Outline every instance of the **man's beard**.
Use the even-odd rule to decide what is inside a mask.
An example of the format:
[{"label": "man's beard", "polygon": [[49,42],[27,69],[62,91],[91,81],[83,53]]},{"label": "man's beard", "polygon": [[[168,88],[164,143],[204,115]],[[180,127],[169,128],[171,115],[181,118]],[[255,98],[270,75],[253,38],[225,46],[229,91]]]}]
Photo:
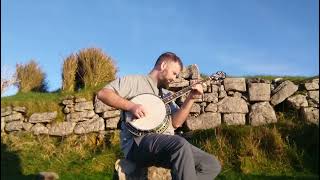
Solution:
[{"label": "man's beard", "polygon": [[166,80],[160,80],[159,83],[159,88],[169,89],[169,82]]}]

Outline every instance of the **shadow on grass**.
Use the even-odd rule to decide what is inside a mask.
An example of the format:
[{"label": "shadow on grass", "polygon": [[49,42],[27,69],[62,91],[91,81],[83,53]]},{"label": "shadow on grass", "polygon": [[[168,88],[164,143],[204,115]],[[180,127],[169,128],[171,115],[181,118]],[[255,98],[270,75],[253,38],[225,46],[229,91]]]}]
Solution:
[{"label": "shadow on grass", "polygon": [[278,175],[280,176],[264,175],[259,175],[245,174],[233,171],[223,174],[219,174],[216,180],[294,180],[312,180],[319,179],[319,176],[317,175],[308,175],[292,176]]},{"label": "shadow on grass", "polygon": [[16,153],[8,151],[7,146],[6,144],[2,144],[2,141],[1,144],[1,179],[6,180],[34,180],[36,179],[36,175],[23,175],[22,172],[21,164],[20,159]]}]

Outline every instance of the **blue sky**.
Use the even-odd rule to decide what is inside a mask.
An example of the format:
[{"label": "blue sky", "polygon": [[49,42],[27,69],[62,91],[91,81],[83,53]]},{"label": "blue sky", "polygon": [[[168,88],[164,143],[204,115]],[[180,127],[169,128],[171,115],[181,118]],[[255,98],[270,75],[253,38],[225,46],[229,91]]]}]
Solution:
[{"label": "blue sky", "polygon": [[[1,67],[14,69],[17,63],[25,64],[32,59],[36,60],[46,74],[50,92],[61,87],[61,72],[63,61],[66,57],[84,48],[95,47],[100,48],[114,59],[119,70],[117,76],[122,76],[130,74],[146,74],[152,68],[157,57],[162,53],[168,51],[174,52],[183,60],[185,65],[198,64],[201,73],[210,74],[221,70],[230,75],[240,76],[249,75],[274,75],[311,76],[319,74],[319,0],[197,0],[155,0],[151,1],[143,0],[56,0],[52,1],[46,0],[1,0]],[[10,95],[16,92],[15,88],[11,88],[5,95]]]}]

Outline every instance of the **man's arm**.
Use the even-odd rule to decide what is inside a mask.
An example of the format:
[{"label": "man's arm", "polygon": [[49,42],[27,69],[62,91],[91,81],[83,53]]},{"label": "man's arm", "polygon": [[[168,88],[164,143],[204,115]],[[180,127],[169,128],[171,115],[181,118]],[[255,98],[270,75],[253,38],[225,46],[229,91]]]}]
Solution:
[{"label": "man's arm", "polygon": [[97,93],[97,98],[104,103],[115,108],[127,111],[129,111],[138,118],[141,118],[145,116],[145,111],[142,105],[138,104],[136,104],[123,98],[116,93],[116,92],[111,89],[105,88],[104,88]]},{"label": "man's arm", "polygon": [[179,110],[173,115],[172,120],[172,124],[175,129],[179,127],[184,123],[187,118],[189,114],[191,109],[194,102],[194,99],[196,95],[201,95],[203,94],[203,90],[202,85],[198,84],[192,88],[192,90],[187,98],[184,102]]}]

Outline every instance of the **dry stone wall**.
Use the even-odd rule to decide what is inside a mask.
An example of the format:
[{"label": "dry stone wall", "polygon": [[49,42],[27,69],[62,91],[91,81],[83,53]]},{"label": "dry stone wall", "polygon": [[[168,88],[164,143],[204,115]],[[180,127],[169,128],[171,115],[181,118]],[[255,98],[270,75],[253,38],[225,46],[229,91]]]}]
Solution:
[{"label": "dry stone wall", "polygon": [[[226,78],[220,83],[213,81],[209,81],[203,84],[204,88],[204,94],[198,97],[193,105],[189,116],[184,125],[190,130],[214,128],[222,124],[231,125],[247,125],[258,126],[278,122],[275,110],[275,106],[285,101],[302,114],[302,120],[319,125],[319,79],[317,78],[301,85],[297,85],[288,80],[276,79],[272,81],[262,79]],[[34,113],[29,117],[26,116],[27,109],[24,107],[12,107],[10,106],[1,108],[1,132],[8,133],[16,131],[28,131],[36,135],[42,134],[46,134],[54,136],[66,136],[72,134],[84,134],[93,132],[97,132],[101,133],[117,129],[120,118],[120,111],[104,104],[96,98],[92,101],[88,101],[84,98],[77,98],[70,96],[64,99],[61,103],[63,105],[61,108],[65,115],[63,122],[56,122],[57,112]],[[184,68],[179,78],[170,85],[170,90],[177,91],[194,83],[200,79],[200,74],[197,66],[193,65]],[[182,104],[188,95],[186,94],[176,100],[177,104]],[[306,91],[298,91],[299,86]]]}]

